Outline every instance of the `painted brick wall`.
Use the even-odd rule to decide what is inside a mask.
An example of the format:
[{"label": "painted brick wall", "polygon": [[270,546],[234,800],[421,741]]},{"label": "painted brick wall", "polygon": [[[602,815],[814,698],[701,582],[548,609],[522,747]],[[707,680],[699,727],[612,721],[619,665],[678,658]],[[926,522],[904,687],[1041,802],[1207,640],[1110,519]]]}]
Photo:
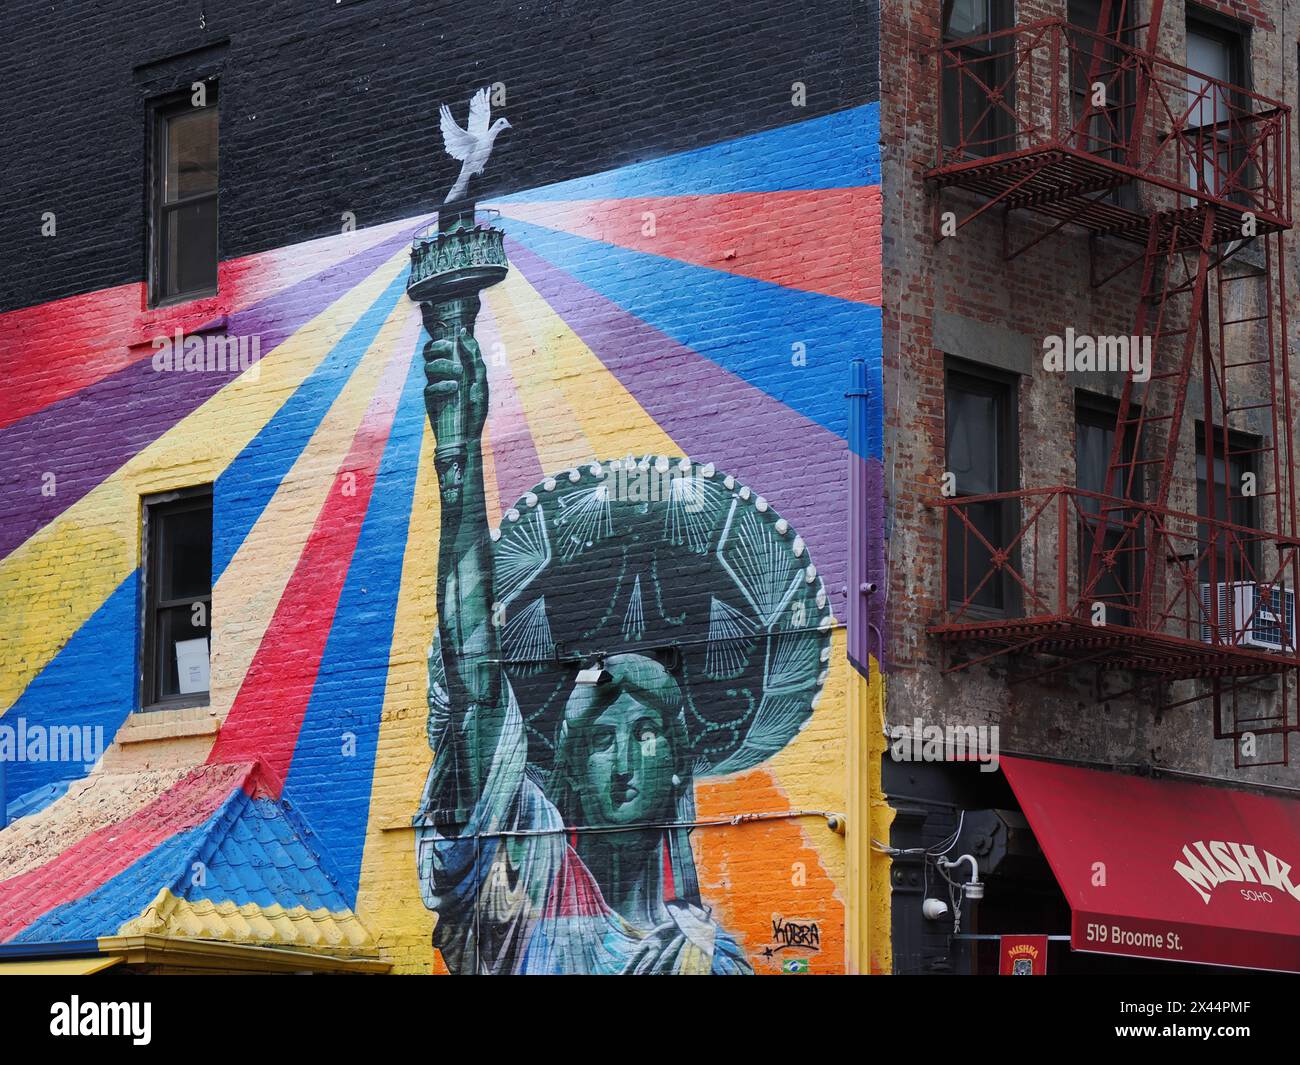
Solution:
[{"label": "painted brick wall", "polygon": [[[486,295],[476,331],[493,395],[482,446],[488,531],[529,522],[540,497],[652,455],[689,458],[719,496],[695,551],[689,530],[673,541],[667,502],[644,519],[644,585],[625,581],[614,549],[551,591],[551,631],[608,653],[636,644],[636,614],[678,630],[703,694],[688,732],[696,826],[690,837],[704,918],[744,969],[888,967],[888,942],[846,944],[848,915],[876,875],[866,843],[883,803],[870,757],[846,757],[849,739],[869,750],[874,732],[848,720],[851,701],[878,719],[881,616],[860,646],[847,644],[850,448],[878,497],[881,465],[879,140],[873,5],[837,2],[793,23],[783,8],[554,4],[444,7],[371,1],[300,3],[208,3],[188,21],[145,5],[107,17],[92,5],[17,5],[4,66],[21,92],[2,136],[17,192],[4,203],[9,284],[0,329],[11,366],[0,407],[6,513],[0,520],[1,723],[98,725],[114,743],[96,768],[96,816],[79,804],[86,766],[22,761],[9,767],[9,796],[49,789],[0,840],[0,895],[76,862],[93,827],[136,824],[154,800],[183,811],[193,766],[261,761],[263,794],[301,818],[336,891],[400,971],[439,971],[410,828],[431,763],[426,703],[442,521],[426,410],[420,314],[405,294],[411,235],[430,218],[456,174],[437,133],[436,104],[448,101],[461,121],[474,87],[502,82],[511,123],[473,194],[505,231],[512,273]],[[148,96],[213,73],[221,79],[221,276],[218,296],[158,312],[143,307],[143,106]],[[209,707],[143,716],[137,709],[140,495],[198,483],[214,484],[212,692]],[[158,850],[44,909],[27,894],[25,938],[54,937],[71,926],[117,931],[157,893]],[[177,330],[258,339],[263,359],[248,373],[160,369],[154,341]],[[849,442],[846,399],[851,358],[864,359],[870,400],[859,438]],[[554,709],[529,720],[529,760],[542,766],[558,720]],[[878,503],[858,523],[871,551],[884,549]],[[705,595],[723,572],[737,573],[720,608]],[[816,632],[796,653],[772,634]],[[826,820],[849,813],[849,848]],[[43,210],[56,212],[57,236],[39,237]],[[43,106],[56,85],[67,92],[54,116]],[[313,906],[290,889],[276,906]],[[339,233],[342,212],[355,212],[358,230]]]}]

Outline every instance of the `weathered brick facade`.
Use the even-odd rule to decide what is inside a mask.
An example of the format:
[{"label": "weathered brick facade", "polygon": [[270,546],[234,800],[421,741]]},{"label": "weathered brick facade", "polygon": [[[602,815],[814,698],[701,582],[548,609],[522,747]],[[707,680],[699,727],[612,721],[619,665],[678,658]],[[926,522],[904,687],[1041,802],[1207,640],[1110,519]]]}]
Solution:
[{"label": "weathered brick facade", "polygon": [[[949,603],[943,584],[943,516],[939,507],[945,471],[945,362],[963,359],[971,372],[1009,381],[1019,419],[1014,489],[1076,484],[1075,419],[1079,395],[1119,398],[1122,374],[1044,371],[1043,341],[1070,328],[1081,334],[1122,335],[1133,333],[1142,268],[1138,249],[1067,225],[1010,260],[1004,254],[1046,234],[1050,223],[1025,211],[990,210],[948,238],[939,237],[940,210],[969,215],[983,201],[958,189],[939,192],[925,176],[941,157],[935,50],[941,39],[939,4],[909,2],[886,6],[882,13],[882,144],[884,183],[884,286],[887,488],[890,510],[890,677],[886,717],[890,728],[914,723],[998,727],[1002,751],[1148,772],[1163,769],[1254,784],[1294,786],[1295,769],[1277,765],[1237,769],[1230,741],[1215,741],[1210,706],[1203,701],[1162,711],[1152,693],[1123,696],[1133,677],[1078,664],[1037,680],[1011,681],[1042,665],[1012,654],[949,672],[988,649],[967,645],[945,647],[926,630],[942,620]],[[1245,41],[1250,90],[1285,103],[1296,95],[1295,41],[1278,30],[1291,6],[1233,2],[1202,5],[1166,3],[1156,52],[1176,65],[1185,61],[1185,17],[1230,17]],[[957,827],[959,809],[1013,805],[1010,792],[991,790],[927,766],[892,765],[886,762],[886,791],[927,798],[894,824],[896,846],[936,845]],[[912,898],[895,897],[895,962],[899,972],[943,968],[955,957],[941,927],[919,920],[920,864],[909,870],[895,863],[894,883]],[[1196,515],[1195,432],[1205,417],[1199,385],[1189,391],[1168,506]],[[1244,280],[1230,290],[1231,318],[1263,313],[1267,298],[1262,281]],[[1008,22],[1013,26],[1067,17],[1065,0],[1020,0]],[[1229,389],[1240,407],[1268,397],[1258,370],[1235,370]],[[1232,358],[1247,360],[1264,346],[1263,325],[1239,329],[1227,342]],[[1268,436],[1265,411],[1242,410],[1230,419],[1230,428]],[[1136,181],[1139,203],[1148,210],[1172,205],[1171,192]],[[1037,550],[1053,569],[1061,548],[1053,528]],[[1170,409],[1169,386],[1156,382],[1148,393],[1154,409]],[[1263,260],[1243,255],[1227,272],[1247,279]],[[1166,702],[1192,697],[1201,681],[1171,684]],[[1136,251],[1138,264],[1107,283],[1094,284]],[[1260,738],[1261,759],[1270,760],[1279,750],[1277,736]],[[1143,3],[1129,22],[1144,22],[1150,5]],[[1294,275],[1294,250],[1287,249],[1286,270]],[[1293,288],[1286,304],[1293,322],[1296,308]],[[1022,562],[1036,549],[1026,538]],[[1274,696],[1253,696],[1264,707]],[[968,960],[956,947],[958,968]]]}]

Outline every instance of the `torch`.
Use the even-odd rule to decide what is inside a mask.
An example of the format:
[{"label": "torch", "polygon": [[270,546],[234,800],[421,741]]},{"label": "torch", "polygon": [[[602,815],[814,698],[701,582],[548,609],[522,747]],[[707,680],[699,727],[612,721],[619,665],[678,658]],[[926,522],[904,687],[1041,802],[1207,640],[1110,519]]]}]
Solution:
[{"label": "torch", "polygon": [[[503,245],[504,231],[489,225],[478,225],[473,201],[462,201],[441,207],[437,223],[418,231],[412,242],[411,269],[407,285],[407,297],[420,304],[424,327],[433,341],[455,340],[462,328],[472,337],[481,303],[478,293],[505,278],[509,268]],[[464,403],[444,403],[434,425],[437,442],[435,460],[440,468],[451,461],[463,461],[467,450]]]}]

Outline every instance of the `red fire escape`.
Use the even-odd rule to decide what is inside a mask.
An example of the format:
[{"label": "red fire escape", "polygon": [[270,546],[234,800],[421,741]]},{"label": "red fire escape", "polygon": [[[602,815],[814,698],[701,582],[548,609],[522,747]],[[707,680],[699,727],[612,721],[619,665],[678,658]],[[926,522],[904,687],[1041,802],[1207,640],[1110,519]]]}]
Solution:
[{"label": "red fire escape", "polygon": [[[1236,740],[1237,765],[1287,763],[1290,733],[1300,730],[1300,651],[1296,646],[1294,592],[1300,588],[1283,238],[1290,227],[1290,108],[1156,56],[1161,0],[1146,24],[1124,26],[1123,0],[1104,0],[1100,32],[1049,19],[936,48],[942,148],[926,179],[936,190],[936,237],[946,239],[996,207],[1003,216],[1003,255],[1011,260],[1070,224],[1088,230],[1094,287],[1122,279],[1138,294],[1132,336],[1150,337],[1153,357],[1149,382],[1125,375],[1103,494],[1064,484],[943,500],[945,607],[928,630],[953,648],[950,671],[1011,654],[1014,683],[1083,665],[1115,672],[1131,679],[1124,692],[1152,699],[1163,709],[1212,699],[1216,736]],[[1190,503],[1189,396],[1196,396],[1203,422],[1200,503]],[[1015,248],[1005,219],[1017,212],[1040,216],[1031,238]],[[1260,430],[1247,449],[1233,429],[1245,420]],[[1241,745],[1248,735],[1278,737],[1253,753]],[[1257,484],[1230,474],[1246,463],[1258,471]],[[1100,259],[1131,247],[1103,270]]]}]

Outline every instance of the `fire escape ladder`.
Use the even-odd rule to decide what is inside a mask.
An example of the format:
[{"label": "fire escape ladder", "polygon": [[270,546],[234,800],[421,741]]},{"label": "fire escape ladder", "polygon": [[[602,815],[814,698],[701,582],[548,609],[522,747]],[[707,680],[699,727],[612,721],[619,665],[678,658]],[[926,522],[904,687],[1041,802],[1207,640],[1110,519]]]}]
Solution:
[{"label": "fire escape ladder", "polygon": [[[1204,446],[1207,475],[1220,461],[1224,469],[1223,494],[1228,513],[1219,517],[1231,523],[1244,522],[1248,513],[1261,531],[1253,542],[1228,527],[1224,549],[1210,554],[1211,581],[1252,584],[1280,596],[1285,617],[1285,597],[1300,588],[1300,550],[1295,539],[1296,519],[1289,363],[1281,341],[1286,334],[1286,310],[1281,294],[1285,289],[1282,233],[1268,233],[1254,240],[1263,262],[1253,268],[1233,263],[1231,254],[1216,265],[1217,363],[1206,365],[1206,409]],[[1233,740],[1235,766],[1289,765],[1290,734],[1300,728],[1300,674],[1293,667],[1271,677],[1216,680],[1212,687],[1216,737]],[[1253,419],[1261,431],[1242,440],[1231,428],[1258,411],[1268,416]],[[1245,283],[1262,286],[1262,300],[1232,299],[1232,289]],[[1258,737],[1271,734],[1279,736],[1272,758],[1261,757]],[[1251,469],[1251,485],[1235,483],[1231,470]],[[1238,628],[1253,624],[1254,617],[1236,617],[1231,624]],[[1227,560],[1226,572],[1216,571],[1218,554]],[[1273,697],[1260,700],[1257,693],[1262,683]]]},{"label": "fire escape ladder", "polygon": [[[1193,365],[1199,349],[1208,361],[1206,318],[1208,284],[1214,248],[1215,209],[1205,206],[1194,250],[1196,265],[1188,278],[1187,219],[1177,213],[1151,215],[1133,336],[1129,338],[1130,349],[1150,341],[1149,378],[1139,383],[1131,371],[1124,377],[1105,483],[1115,498],[1102,504],[1102,513],[1095,526],[1085,588],[1095,589],[1106,572],[1113,570],[1118,556],[1158,541],[1160,534],[1152,510],[1131,518],[1124,501],[1149,498],[1154,512],[1167,506]],[[1157,567],[1143,566],[1142,586],[1135,603],[1138,625],[1145,627],[1153,615],[1151,593]],[[1108,533],[1119,531],[1120,543],[1107,545]],[[1149,466],[1160,467],[1154,479],[1143,476]],[[1177,314],[1178,303],[1185,303],[1185,313]],[[1180,295],[1190,295],[1189,301],[1178,301]]]}]

